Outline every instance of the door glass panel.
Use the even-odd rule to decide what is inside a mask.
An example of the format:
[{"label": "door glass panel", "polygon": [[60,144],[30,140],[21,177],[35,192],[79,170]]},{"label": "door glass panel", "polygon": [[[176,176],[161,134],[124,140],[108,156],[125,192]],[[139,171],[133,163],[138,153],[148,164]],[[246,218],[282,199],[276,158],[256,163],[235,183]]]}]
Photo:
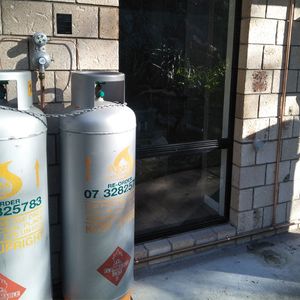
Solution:
[{"label": "door glass panel", "polygon": [[152,0],[127,0],[120,2],[121,29],[120,40],[120,70],[126,73],[126,91],[128,104],[137,114],[138,126],[137,130],[138,146],[164,145],[169,144],[221,138],[222,134],[224,102],[224,90],[227,55],[229,0]]},{"label": "door glass panel", "polygon": [[141,159],[137,160],[136,208],[138,212],[136,216],[136,230],[137,234],[143,234],[150,232],[181,226],[188,222],[196,221],[200,219],[203,221],[224,215],[224,191],[226,156],[226,150],[215,150],[208,153],[189,155],[171,155]]}]

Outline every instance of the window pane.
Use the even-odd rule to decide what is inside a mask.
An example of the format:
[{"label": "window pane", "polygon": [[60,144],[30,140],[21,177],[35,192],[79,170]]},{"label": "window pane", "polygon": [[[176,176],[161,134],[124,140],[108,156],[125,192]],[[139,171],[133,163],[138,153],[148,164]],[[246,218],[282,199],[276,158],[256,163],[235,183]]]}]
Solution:
[{"label": "window pane", "polygon": [[224,90],[228,26],[229,0],[163,0],[155,0],[151,1],[143,0],[120,1],[121,8],[120,63],[120,70],[126,74],[127,101],[137,114],[138,122],[138,146],[147,145],[159,145],[220,138],[222,135]]},{"label": "window pane", "polygon": [[136,228],[137,234],[141,234],[169,228],[179,227],[187,222],[202,222],[210,220],[215,217],[224,216],[224,189],[226,157],[226,150],[215,150],[208,153],[187,156],[183,155],[171,155],[137,160],[136,212]]}]

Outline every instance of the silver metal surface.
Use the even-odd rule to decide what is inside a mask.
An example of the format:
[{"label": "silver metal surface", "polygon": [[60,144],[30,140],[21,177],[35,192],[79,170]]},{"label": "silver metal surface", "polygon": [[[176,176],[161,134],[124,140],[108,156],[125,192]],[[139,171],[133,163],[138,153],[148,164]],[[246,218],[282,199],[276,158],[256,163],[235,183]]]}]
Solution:
[{"label": "silver metal surface", "polygon": [[80,109],[91,108],[95,106],[94,100],[95,96],[95,82],[103,82],[103,90],[105,94],[104,100],[109,101],[124,103],[125,101],[125,83],[124,85],[125,76],[123,73],[115,72],[99,72],[88,71],[84,72],[76,72],[72,73],[72,84],[71,88],[72,98],[72,103],[75,107]]},{"label": "silver metal surface", "polygon": [[[93,299],[110,300],[119,299],[128,293],[133,277],[134,249],[134,194],[135,172],[135,132],[136,120],[133,111],[125,106],[112,106],[111,102],[102,101],[100,109],[73,117],[61,119],[61,130],[63,205],[63,267],[64,295],[66,299],[75,300],[79,299],[86,300]],[[94,83],[90,87],[93,92],[89,94],[94,100]],[[92,102],[90,98],[81,99],[77,98],[82,104],[84,100]]]},{"label": "silver metal surface", "polygon": [[[46,126],[39,120],[26,114],[20,114],[19,112],[0,110],[0,299],[45,300],[52,299],[51,292],[50,259],[48,207],[47,171],[46,148]],[[31,83],[30,72],[0,72],[0,80],[17,80],[18,96],[18,108],[42,114],[39,110],[33,107],[30,87]]]}]

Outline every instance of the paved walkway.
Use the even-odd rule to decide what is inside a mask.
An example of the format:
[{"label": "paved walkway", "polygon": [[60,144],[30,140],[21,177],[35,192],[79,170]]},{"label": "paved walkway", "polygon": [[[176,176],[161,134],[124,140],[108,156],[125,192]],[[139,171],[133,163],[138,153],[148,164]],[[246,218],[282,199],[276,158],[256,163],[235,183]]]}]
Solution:
[{"label": "paved walkway", "polygon": [[134,300],[173,300],[177,299],[192,300],[218,300],[251,299],[255,300],[264,299],[280,300],[291,299],[300,299],[300,232],[282,234],[274,237],[238,246],[231,246],[196,255],[163,265],[158,265],[145,269],[136,270],[133,292]]}]

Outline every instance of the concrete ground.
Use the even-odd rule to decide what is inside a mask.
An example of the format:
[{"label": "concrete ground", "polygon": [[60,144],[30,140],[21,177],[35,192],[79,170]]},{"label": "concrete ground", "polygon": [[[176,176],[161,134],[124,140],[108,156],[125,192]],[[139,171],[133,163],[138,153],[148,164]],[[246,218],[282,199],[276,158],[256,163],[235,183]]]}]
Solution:
[{"label": "concrete ground", "polygon": [[278,299],[282,300],[289,299],[300,299],[300,232],[287,233],[237,246],[233,245],[213,250],[159,265],[155,265],[150,268],[143,268],[135,271],[135,282],[133,288],[133,300],[173,300],[177,299],[194,300],[208,300],[247,299]]}]

